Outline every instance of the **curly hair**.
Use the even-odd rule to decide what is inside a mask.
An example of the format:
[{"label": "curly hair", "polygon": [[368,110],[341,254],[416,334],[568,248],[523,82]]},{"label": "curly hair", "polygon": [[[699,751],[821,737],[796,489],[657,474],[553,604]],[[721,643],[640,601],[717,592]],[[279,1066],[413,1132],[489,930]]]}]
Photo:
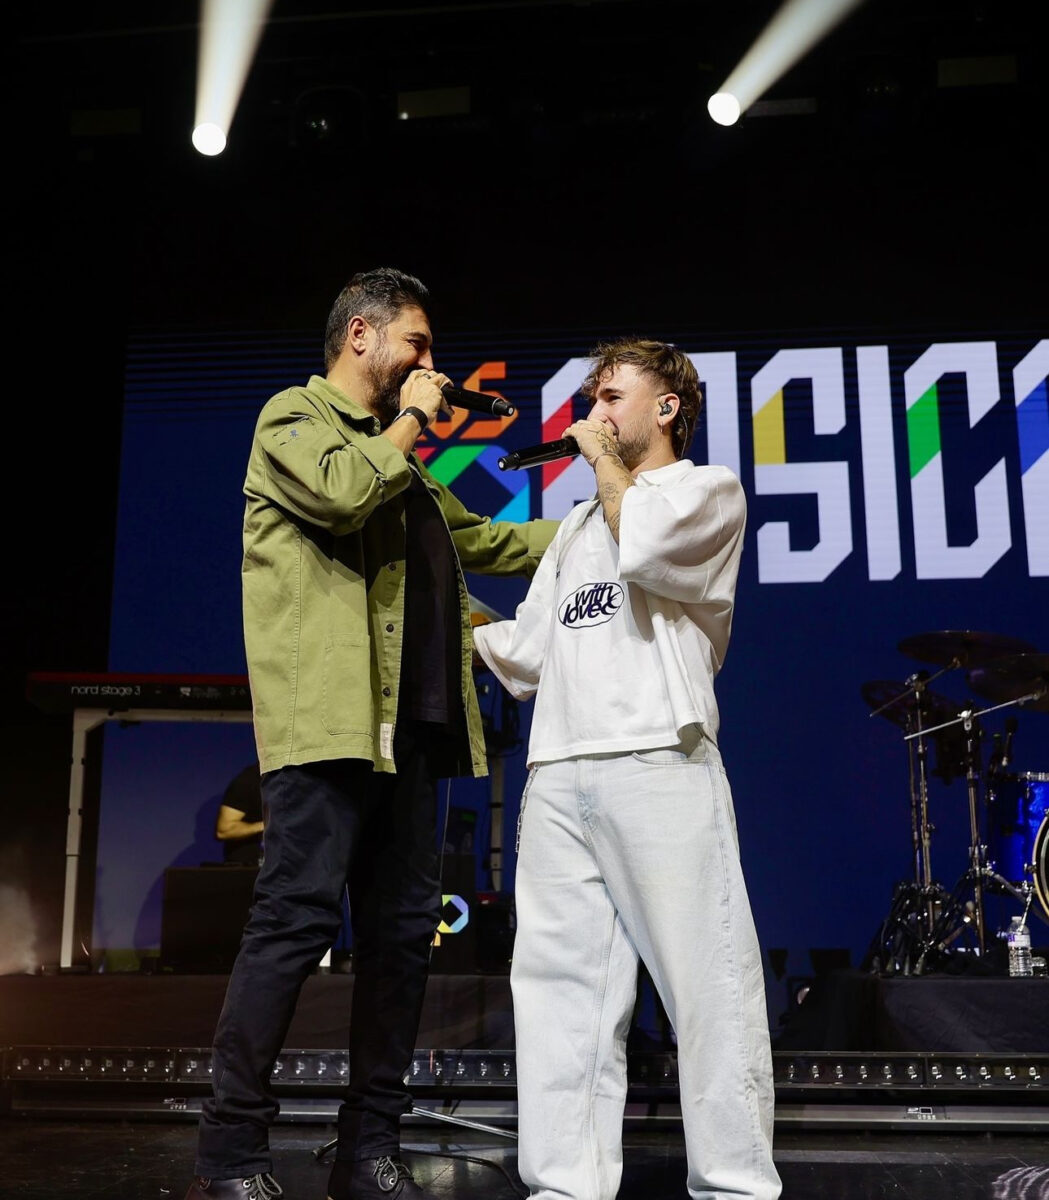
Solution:
[{"label": "curly hair", "polygon": [[691,443],[698,420],[702,399],[697,372],[689,357],[670,343],[633,337],[627,337],[597,345],[589,356],[592,361],[591,368],[579,391],[592,402],[598,385],[621,364],[633,365],[638,371],[655,379],[659,384],[678,396],[679,407],[672,430],[672,446],[678,459],[683,458]]},{"label": "curly hair", "polygon": [[418,278],[393,268],[377,268],[372,270],[355,274],[338,295],[329,314],[326,327],[324,349],[325,368],[330,371],[344,348],[349,320],[354,316],[362,316],[376,329],[383,330],[404,307],[415,306],[425,310],[429,301],[429,291]]}]

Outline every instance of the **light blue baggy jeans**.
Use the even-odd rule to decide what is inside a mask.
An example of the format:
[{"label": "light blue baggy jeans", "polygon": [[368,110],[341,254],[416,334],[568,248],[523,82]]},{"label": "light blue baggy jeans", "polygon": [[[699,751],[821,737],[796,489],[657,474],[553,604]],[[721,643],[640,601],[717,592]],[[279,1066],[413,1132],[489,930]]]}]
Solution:
[{"label": "light blue baggy jeans", "polygon": [[692,1200],[776,1200],[782,1188],[771,1154],[774,1099],[770,1045],[760,953],[741,867],[730,788],[715,744],[697,733],[680,747],[633,754],[588,756],[538,765],[530,774],[523,802],[516,884],[517,929],[511,974],[516,1034],[520,1172],[533,1197],[548,1200],[614,1200],[622,1175],[622,1131],[627,1079],[625,1043],[635,998],[638,955],[646,963],[676,1034],[681,1107],[688,1165],[687,1190]]}]

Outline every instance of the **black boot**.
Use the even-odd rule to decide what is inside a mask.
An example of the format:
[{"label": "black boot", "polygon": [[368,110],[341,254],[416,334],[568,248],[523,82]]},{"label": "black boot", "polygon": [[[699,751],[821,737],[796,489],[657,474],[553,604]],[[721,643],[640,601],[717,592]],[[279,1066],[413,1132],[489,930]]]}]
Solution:
[{"label": "black boot", "polygon": [[384,1156],[376,1159],[369,1159],[352,1162],[338,1160],[334,1163],[328,1186],[328,1200],[437,1200],[434,1196],[417,1185],[407,1167],[399,1157]]},{"label": "black boot", "polygon": [[284,1194],[271,1174],[263,1173],[244,1178],[212,1179],[199,1176],[194,1178],[186,1194],[185,1200],[276,1200]]}]

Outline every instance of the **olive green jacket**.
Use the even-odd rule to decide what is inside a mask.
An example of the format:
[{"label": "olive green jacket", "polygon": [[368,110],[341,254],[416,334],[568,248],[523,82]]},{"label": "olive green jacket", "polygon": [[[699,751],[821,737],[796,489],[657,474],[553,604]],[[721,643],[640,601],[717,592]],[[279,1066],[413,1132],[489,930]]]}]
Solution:
[{"label": "olive green jacket", "polygon": [[442,512],[458,557],[463,701],[469,744],[469,761],[461,762],[460,773],[487,774],[484,739],[473,681],[469,600],[462,571],[531,577],[557,526],[557,522],[497,523],[471,513],[412,456],[411,462],[381,433],[377,419],[320,376],[311,377],[307,386],[285,390],[266,403],[258,419],[246,477],[242,575],[244,633],[260,770],[344,758],[366,759],[379,771],[394,773],[393,734],[398,707],[405,577],[404,493],[416,469]]}]

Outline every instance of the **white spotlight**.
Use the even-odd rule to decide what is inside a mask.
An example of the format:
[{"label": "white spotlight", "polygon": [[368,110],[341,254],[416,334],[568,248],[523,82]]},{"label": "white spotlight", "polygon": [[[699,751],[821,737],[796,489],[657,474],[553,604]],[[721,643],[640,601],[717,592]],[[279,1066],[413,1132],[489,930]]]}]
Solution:
[{"label": "white spotlight", "polygon": [[[215,155],[222,152],[266,19],[273,0],[201,0],[201,27],[198,51],[198,72],[196,96],[195,127],[192,137],[193,145],[203,154]],[[208,131],[205,149],[198,140],[202,129]]]},{"label": "white spotlight", "polygon": [[727,92],[718,92],[710,97],[707,104],[708,112],[712,119],[717,123],[724,126],[731,126],[737,122],[741,114],[741,110],[739,102],[735,96]]},{"label": "white spotlight", "polygon": [[[864,0],[785,0],[724,82],[719,92],[708,103],[708,111],[714,120],[722,124],[732,124],[741,111],[747,111],[751,105],[854,9]],[[713,103],[723,97],[732,98],[737,110],[732,120],[726,120],[714,110]]]},{"label": "white spotlight", "polygon": [[218,125],[211,123],[204,123],[197,126],[192,133],[192,143],[199,153],[208,156],[215,156],[221,154],[227,143],[226,134]]}]

